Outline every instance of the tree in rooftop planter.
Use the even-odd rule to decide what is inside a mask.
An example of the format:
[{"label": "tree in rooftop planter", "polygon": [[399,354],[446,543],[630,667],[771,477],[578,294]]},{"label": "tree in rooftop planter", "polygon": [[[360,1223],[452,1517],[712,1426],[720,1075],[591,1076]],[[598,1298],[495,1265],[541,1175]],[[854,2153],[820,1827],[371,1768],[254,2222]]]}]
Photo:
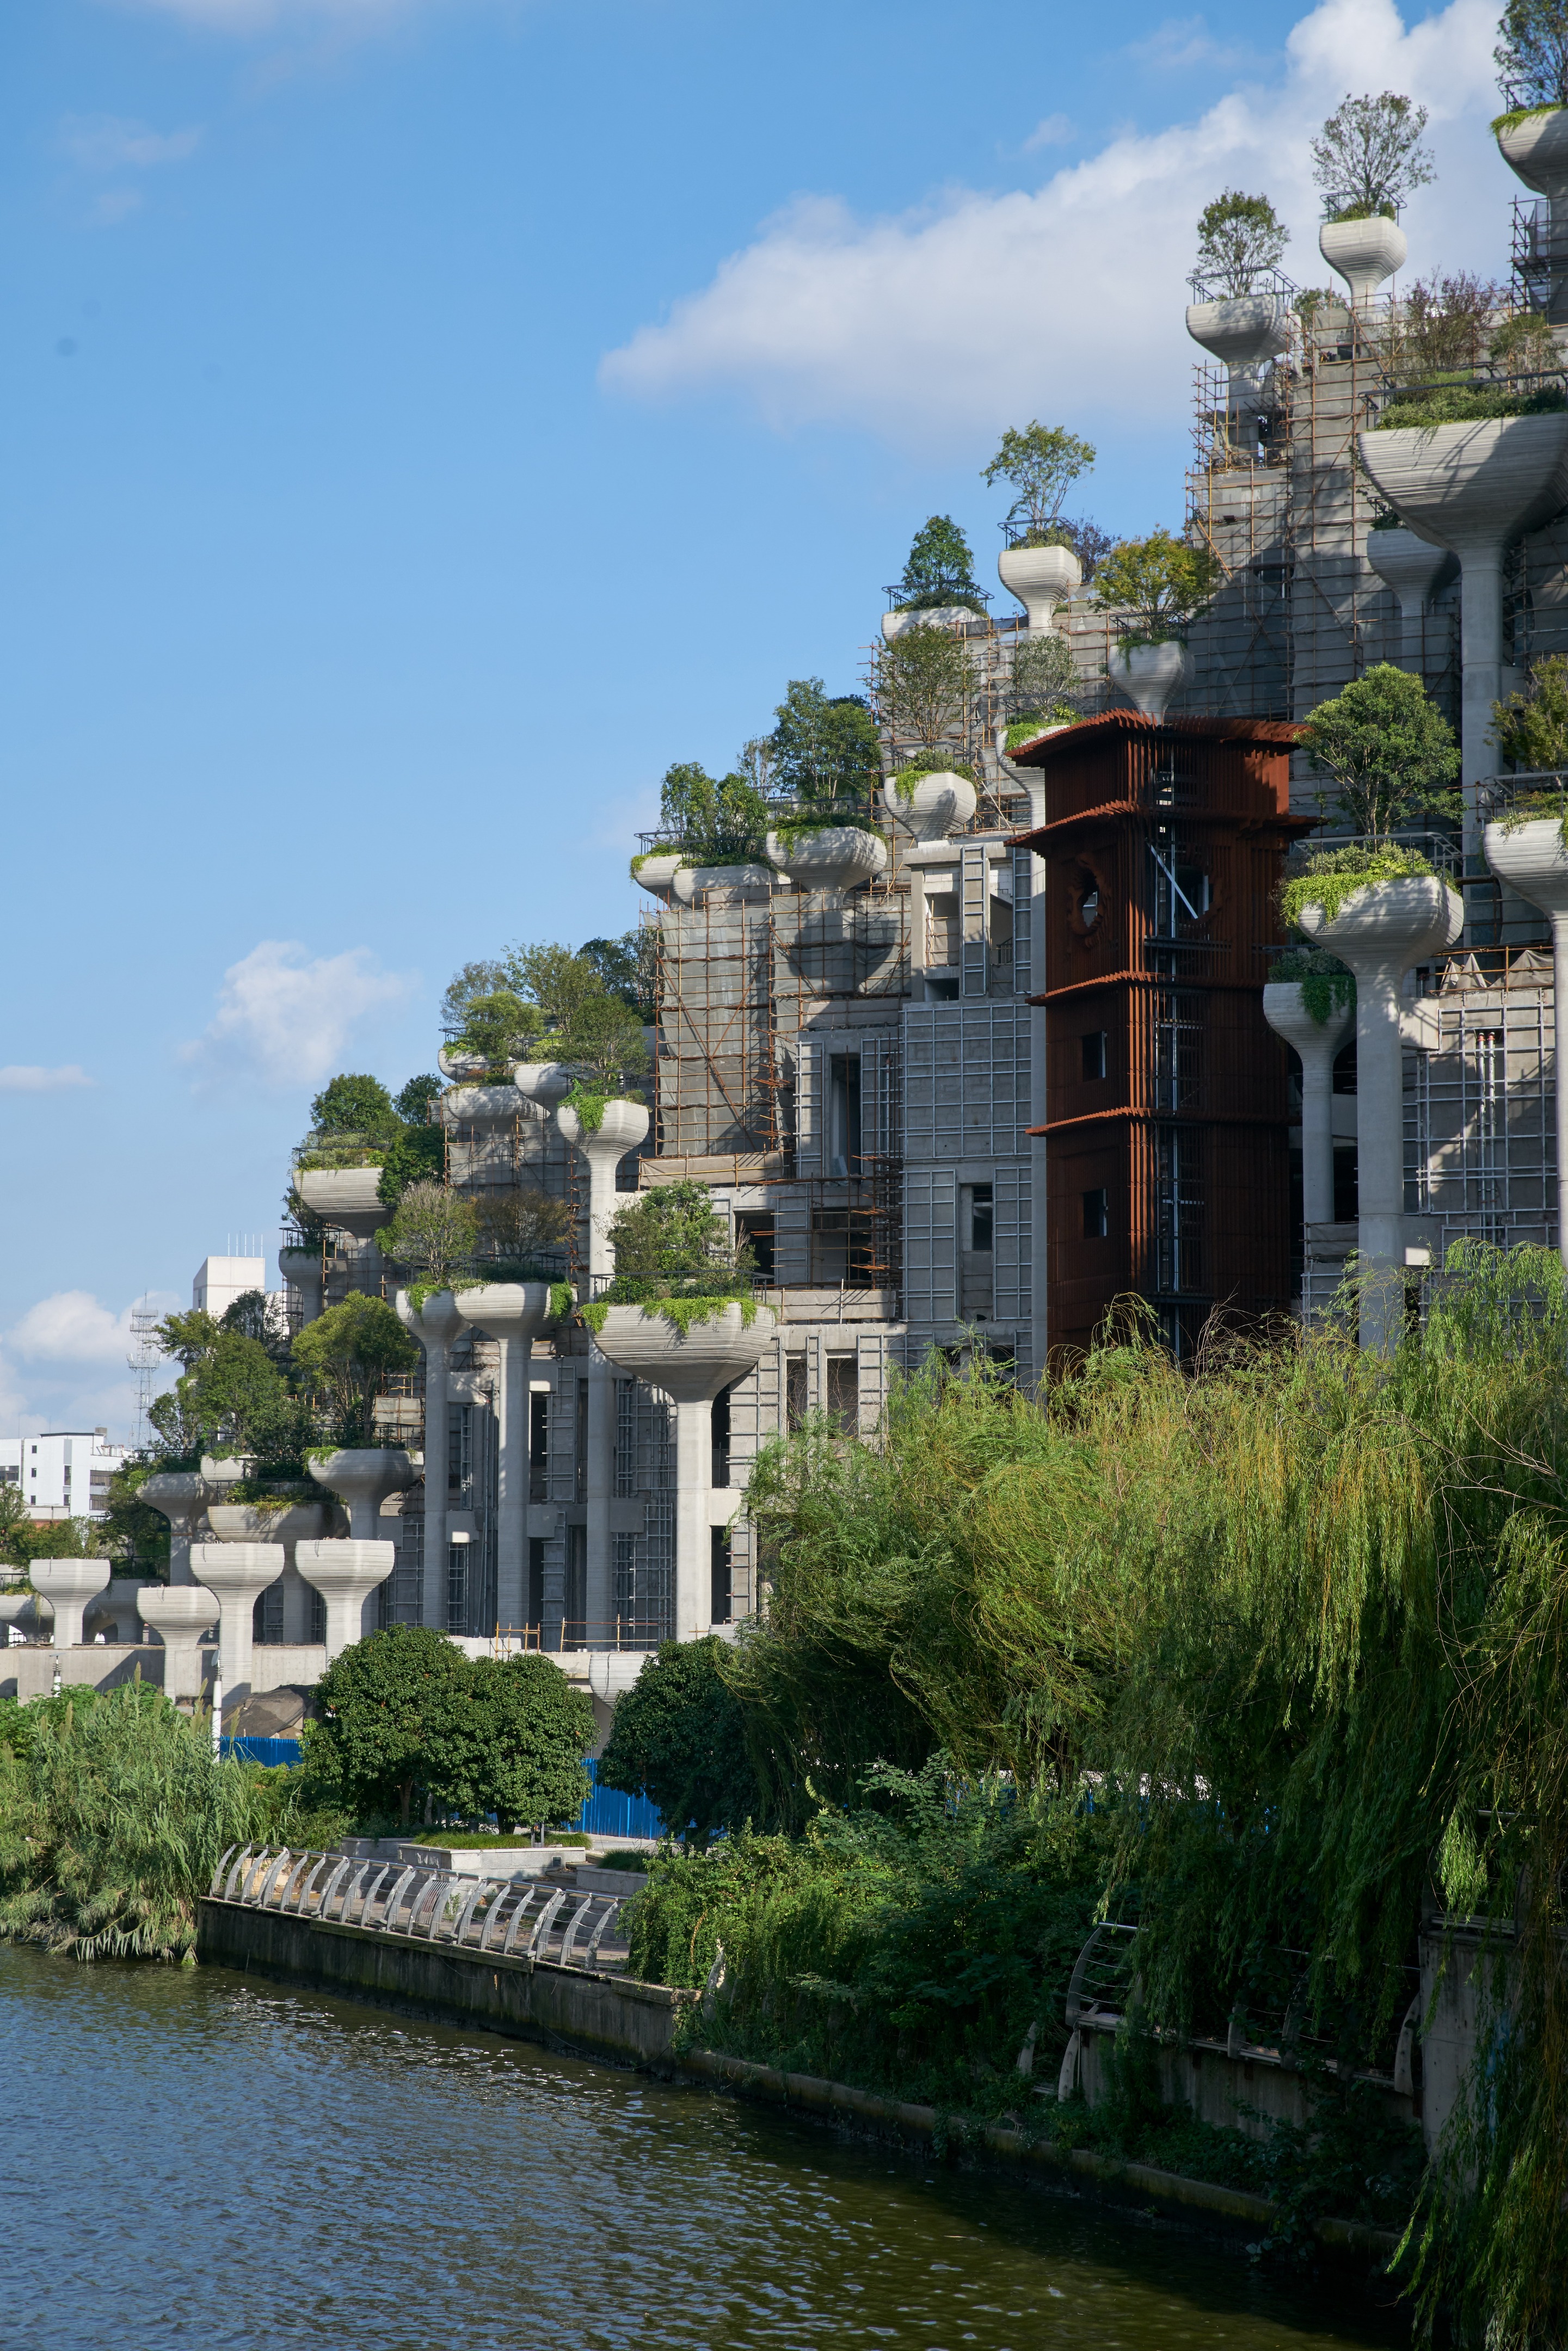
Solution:
[{"label": "tree in rooftop planter", "polygon": [[1391,404],[1373,429],[1358,434],[1360,465],[1383,497],[1417,536],[1458,555],[1461,568],[1462,778],[1466,792],[1465,852],[1471,859],[1481,847],[1475,787],[1489,769],[1492,705],[1500,695],[1503,642],[1502,564],[1506,549],[1521,533],[1551,517],[1568,500],[1568,418],[1561,391],[1527,396],[1500,390],[1442,394],[1417,408]]},{"label": "tree in rooftop planter", "polygon": [[1259,444],[1259,416],[1265,403],[1261,370],[1289,349],[1294,327],[1286,295],[1268,284],[1282,256],[1288,235],[1267,197],[1228,189],[1207,206],[1199,218],[1197,259],[1192,285],[1207,298],[1187,306],[1186,323],[1192,339],[1224,362],[1228,371],[1227,414],[1228,444],[1246,459],[1256,459]]},{"label": "tree in rooftop planter", "polygon": [[923,625],[913,629],[880,652],[875,664],[876,709],[884,727],[896,740],[938,750],[950,728],[965,726],[980,680],[963,643],[937,626]]},{"label": "tree in rooftop planter", "polygon": [[1116,614],[1124,634],[1107,658],[1107,674],[1143,715],[1159,719],[1171,695],[1190,679],[1192,670],[1184,632],[1207,609],[1223,580],[1222,568],[1210,551],[1161,528],[1143,539],[1121,542],[1100,566],[1092,597],[1098,608]]},{"label": "tree in rooftop planter", "polygon": [[719,1392],[749,1371],[772,1340],[777,1317],[755,1300],[747,1252],[737,1250],[706,1186],[685,1181],[656,1186],[622,1208],[609,1228],[617,1274],[603,1297],[581,1309],[602,1353],[624,1371],[660,1388],[676,1406],[676,1592],[673,1634],[682,1640],[707,1631],[711,1616],[708,1490],[711,1484],[712,1403]]},{"label": "tree in rooftop planter", "polygon": [[973,556],[964,531],[950,517],[933,515],[915,534],[897,591],[897,611],[945,610],[962,607],[984,617],[986,598],[972,576]]},{"label": "tree in rooftop planter", "polygon": [[401,1325],[391,1303],[358,1291],[307,1326],[294,1342],[293,1354],[297,1374],[319,1405],[329,1415],[340,1445],[353,1446],[372,1443],[372,1403],[389,1375],[413,1369],[419,1353]]},{"label": "tree in rooftop planter", "polygon": [[1435,180],[1436,171],[1422,141],[1428,113],[1406,96],[1386,91],[1378,97],[1347,95],[1312,144],[1314,181],[1323,195],[1328,214],[1318,239],[1322,257],[1349,285],[1354,306],[1368,304],[1378,284],[1403,265],[1408,246],[1396,217],[1402,204],[1416,189]]},{"label": "tree in rooftop planter", "polygon": [[1537,219],[1531,240],[1531,260],[1547,265],[1532,284],[1531,298],[1542,301],[1547,320],[1562,323],[1568,315],[1568,230],[1563,213],[1568,202],[1568,14],[1558,0],[1511,0],[1498,26],[1501,37],[1493,54],[1508,110],[1491,124],[1503,157],[1524,184],[1547,200],[1545,220]]},{"label": "tree in rooftop planter", "polygon": [[988,485],[1007,481],[1017,495],[1005,520],[1010,542],[998,559],[998,574],[1004,585],[1024,604],[1030,632],[1048,631],[1057,604],[1074,592],[1082,582],[1082,567],[1058,517],[1067,490],[1095,462],[1095,447],[1061,426],[1046,428],[1033,420],[1023,431],[1008,427],[997,453],[982,474]]},{"label": "tree in rooftop planter", "polygon": [[949,753],[923,752],[883,786],[883,801],[889,815],[909,831],[917,844],[940,841],[967,823],[977,807],[977,794],[971,769]]},{"label": "tree in rooftop planter", "polygon": [[1364,1281],[1361,1312],[1362,1343],[1383,1351],[1396,1343],[1404,1320],[1404,1168],[1400,991],[1405,972],[1458,942],[1463,925],[1462,897],[1422,856],[1390,841],[1392,830],[1421,812],[1450,819],[1457,808],[1458,751],[1450,730],[1416,677],[1382,664],[1312,712],[1301,746],[1333,785],[1336,813],[1369,840],[1353,846],[1311,853],[1285,886],[1281,911],[1312,944],[1338,956],[1354,977],[1356,989],[1359,1256]]}]

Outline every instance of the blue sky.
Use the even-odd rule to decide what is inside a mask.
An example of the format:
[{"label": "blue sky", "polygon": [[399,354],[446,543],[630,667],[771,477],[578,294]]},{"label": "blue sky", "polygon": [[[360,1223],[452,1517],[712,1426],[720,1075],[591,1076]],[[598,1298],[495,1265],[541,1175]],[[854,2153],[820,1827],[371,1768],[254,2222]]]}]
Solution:
[{"label": "blue sky", "polygon": [[1216,6],[1186,18],[1146,4],[1000,12],[952,0],[749,7],[707,0],[57,0],[9,14],[0,109],[0,360],[8,426],[0,464],[6,858],[0,1081],[6,1250],[0,1278],[0,1428],[131,1420],[122,1322],[143,1290],[184,1301],[196,1263],[242,1230],[275,1236],[288,1152],[321,1077],[344,1065],[402,1080],[434,1064],[435,1003],[454,967],[514,940],[621,931],[639,912],[624,862],[672,759],[727,764],[796,675],[851,691],[913,529],[934,509],[958,516],[989,571],[1001,503],[977,478],[1002,426],[1039,414],[1098,444],[1083,507],[1118,532],[1180,522],[1193,350],[1181,324],[1195,213],[1224,184],[1267,189],[1297,230],[1287,267],[1321,283],[1305,141],[1345,89],[1408,89],[1429,106],[1441,179],[1408,213],[1412,264],[1506,271],[1510,179],[1485,136],[1494,5],[1397,10],[1386,0]]}]

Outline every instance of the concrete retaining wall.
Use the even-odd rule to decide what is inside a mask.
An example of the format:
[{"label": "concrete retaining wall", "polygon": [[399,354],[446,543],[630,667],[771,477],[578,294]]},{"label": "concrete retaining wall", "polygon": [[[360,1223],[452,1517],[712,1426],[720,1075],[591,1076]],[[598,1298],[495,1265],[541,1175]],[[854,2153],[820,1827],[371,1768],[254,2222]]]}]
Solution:
[{"label": "concrete retaining wall", "polygon": [[198,1957],[204,1962],[285,1980],[304,1981],[350,1999],[417,2015],[473,2023],[509,2036],[558,2042],[594,2055],[636,2064],[669,2063],[676,2016],[696,1995],[623,1980],[607,1973],[490,1954],[463,1953],[407,1938],[289,1917],[208,1897],[198,1905]]}]

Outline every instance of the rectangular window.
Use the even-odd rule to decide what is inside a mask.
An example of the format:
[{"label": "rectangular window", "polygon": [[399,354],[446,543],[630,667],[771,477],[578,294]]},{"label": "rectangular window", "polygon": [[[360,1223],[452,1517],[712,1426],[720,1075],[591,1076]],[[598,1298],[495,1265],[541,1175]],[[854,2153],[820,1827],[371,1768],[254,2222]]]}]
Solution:
[{"label": "rectangular window", "polygon": [[448,1406],[448,1499],[455,1507],[472,1507],[473,1460],[472,1457],[473,1407],[465,1403]]},{"label": "rectangular window", "polygon": [[548,1500],[549,1395],[543,1392],[530,1393],[529,1405],[529,1499],[535,1503]]},{"label": "rectangular window", "polygon": [[969,1229],[967,1245],[973,1251],[990,1252],[994,1248],[994,1196],[992,1184],[985,1183],[967,1187]]},{"label": "rectangular window", "polygon": [[789,1355],[786,1360],[786,1420],[788,1428],[794,1430],[804,1426],[809,1409],[808,1365],[804,1353]]},{"label": "rectangular window", "polygon": [[725,1389],[714,1401],[712,1408],[712,1442],[711,1483],[715,1489],[727,1489],[730,1482],[731,1407],[730,1390]]},{"label": "rectangular window", "polygon": [[584,1379],[577,1381],[576,1413],[574,1434],[574,1499],[580,1504],[587,1500],[590,1383]]},{"label": "rectangular window", "polygon": [[755,1275],[763,1281],[773,1282],[776,1271],[776,1220],[770,1212],[745,1212],[737,1215],[735,1220],[737,1242],[750,1250]]},{"label": "rectangular window", "polygon": [[563,1646],[567,1647],[587,1646],[586,1599],[586,1526],[577,1525],[566,1529],[565,1628]]},{"label": "rectangular window", "polygon": [[1105,1188],[1088,1189],[1082,1194],[1082,1233],[1084,1238],[1101,1238],[1109,1237],[1109,1212],[1108,1193]]},{"label": "rectangular window", "polygon": [[861,1173],[861,1058],[857,1053],[830,1056],[828,1170],[830,1176],[844,1177]]},{"label": "rectangular window", "polygon": [[448,1544],[446,1588],[446,1630],[449,1635],[464,1635],[467,1632],[468,1568],[470,1543],[452,1541]]},{"label": "rectangular window", "polygon": [[528,1589],[526,1600],[526,1621],[528,1626],[538,1629],[542,1625],[544,1611],[545,1545],[544,1538],[530,1538],[528,1543]]},{"label": "rectangular window", "polygon": [[859,1385],[857,1356],[831,1355],[826,1359],[827,1406],[830,1418],[846,1433],[854,1433],[858,1427]]},{"label": "rectangular window", "polygon": [[616,1379],[616,1431],[614,1466],[614,1493],[619,1498],[632,1497],[637,1489],[637,1471],[638,1431],[635,1380]]},{"label": "rectangular window", "polygon": [[1082,1037],[1082,1079],[1086,1081],[1103,1080],[1107,1074],[1108,1034],[1103,1031],[1084,1032]]},{"label": "rectangular window", "polygon": [[727,1529],[715,1528],[710,1531],[711,1578],[710,1622],[716,1625],[729,1623],[732,1614],[732,1564],[731,1540]]}]

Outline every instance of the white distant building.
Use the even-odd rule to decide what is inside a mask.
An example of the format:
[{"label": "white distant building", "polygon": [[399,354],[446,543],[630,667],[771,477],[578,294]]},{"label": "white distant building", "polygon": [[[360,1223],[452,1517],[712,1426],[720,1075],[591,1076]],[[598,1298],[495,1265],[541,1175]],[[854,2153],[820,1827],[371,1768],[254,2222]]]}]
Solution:
[{"label": "white distant building", "polygon": [[103,1516],[108,1509],[110,1478],[126,1460],[129,1448],[109,1443],[107,1428],[89,1431],[44,1432],[37,1436],[0,1439],[0,1483],[21,1487],[30,1516],[37,1520]]},{"label": "white distant building", "polygon": [[193,1280],[193,1306],[219,1319],[235,1300],[248,1290],[267,1291],[267,1260],[261,1256],[208,1256],[198,1270]]}]

